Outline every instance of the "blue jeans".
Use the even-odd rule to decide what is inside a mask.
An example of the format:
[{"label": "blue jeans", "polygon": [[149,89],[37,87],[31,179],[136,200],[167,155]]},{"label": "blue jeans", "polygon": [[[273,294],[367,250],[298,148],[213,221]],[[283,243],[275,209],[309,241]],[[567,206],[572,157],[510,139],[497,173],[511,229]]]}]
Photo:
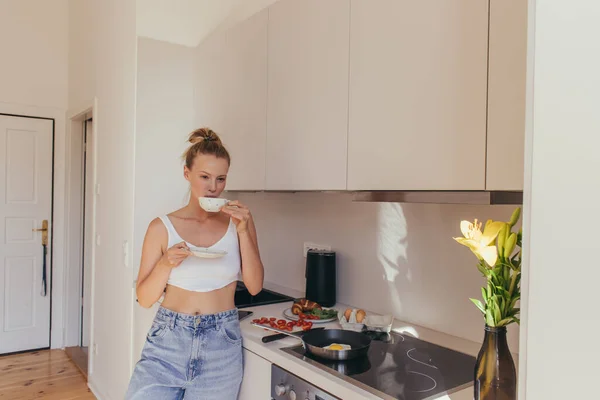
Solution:
[{"label": "blue jeans", "polygon": [[126,396],[127,400],[213,399],[226,400],[237,400],[243,374],[242,341],[237,308],[214,314],[197,316],[179,313],[160,307],[149,331],[141,357],[134,370]]}]

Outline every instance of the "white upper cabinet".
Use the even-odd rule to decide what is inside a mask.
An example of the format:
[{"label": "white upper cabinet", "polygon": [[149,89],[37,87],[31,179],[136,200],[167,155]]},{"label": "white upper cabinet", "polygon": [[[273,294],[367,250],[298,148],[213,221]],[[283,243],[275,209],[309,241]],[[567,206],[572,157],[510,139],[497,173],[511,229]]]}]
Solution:
[{"label": "white upper cabinet", "polygon": [[[352,0],[351,14],[348,158],[348,190],[480,190],[485,189],[487,52],[488,30],[488,2],[479,0]],[[298,17],[295,24],[305,23],[307,30],[313,27]],[[336,52],[335,48],[329,44],[327,51]],[[290,42],[289,51],[296,50]]]},{"label": "white upper cabinet", "polygon": [[232,158],[227,185],[227,190],[265,190],[266,113],[267,103],[267,34],[268,12],[266,9],[226,31],[216,33],[205,40],[197,49],[196,67],[195,101],[196,121],[198,126],[209,126],[220,135]]},{"label": "white upper cabinet", "polygon": [[271,190],[346,190],[348,99],[349,15],[350,0],[282,0],[269,7],[268,50],[268,96],[266,162],[266,189]]},{"label": "white upper cabinet", "polygon": [[526,72],[527,46],[527,1],[519,0],[491,0],[490,12],[489,57],[488,115],[487,154],[487,174],[486,189],[491,190],[523,190],[524,162]]}]

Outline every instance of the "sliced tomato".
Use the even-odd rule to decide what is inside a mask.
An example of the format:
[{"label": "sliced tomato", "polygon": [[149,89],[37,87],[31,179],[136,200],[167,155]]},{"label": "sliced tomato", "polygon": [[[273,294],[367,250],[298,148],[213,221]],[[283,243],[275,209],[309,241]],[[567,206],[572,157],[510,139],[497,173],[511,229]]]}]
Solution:
[{"label": "sliced tomato", "polygon": [[286,324],[287,322],[287,321],[283,319],[280,319],[276,322],[279,324]]},{"label": "sliced tomato", "polygon": [[313,322],[308,322],[302,326],[302,330],[305,331],[307,331],[311,329],[313,324],[311,323]]},{"label": "sliced tomato", "polygon": [[276,321],[276,318],[274,317],[269,318],[270,321]]},{"label": "sliced tomato", "polygon": [[306,319],[307,316],[305,315],[307,314],[301,313],[298,315],[300,319]]},{"label": "sliced tomato", "polygon": [[255,323],[260,323],[260,319],[253,319],[252,322]]}]

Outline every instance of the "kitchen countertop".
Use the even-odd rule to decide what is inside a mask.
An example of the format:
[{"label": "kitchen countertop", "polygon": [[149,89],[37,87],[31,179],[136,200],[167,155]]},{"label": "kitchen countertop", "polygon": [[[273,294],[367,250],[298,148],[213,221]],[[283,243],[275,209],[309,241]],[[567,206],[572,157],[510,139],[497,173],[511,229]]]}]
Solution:
[{"label": "kitchen countertop", "polygon": [[[293,302],[282,303],[252,307],[244,307],[243,310],[254,311],[253,315],[240,322],[243,339],[243,347],[272,363],[290,372],[337,397],[348,400],[382,399],[332,374],[326,373],[322,370],[279,349],[300,344],[300,340],[289,338],[282,339],[266,344],[261,341],[263,336],[275,333],[251,325],[251,321],[256,318],[269,317],[283,318],[283,311],[291,306]],[[477,343],[415,325],[395,320],[392,327],[395,332],[411,336],[470,355],[477,356],[481,345]],[[466,388],[449,395],[442,395],[436,399],[445,400],[473,400],[473,389],[471,385]],[[302,297],[301,293],[274,285],[265,283],[264,288],[295,297]],[[330,328],[341,328],[337,321],[312,325]],[[354,306],[338,303],[333,307],[341,312]],[[364,310],[369,314],[369,310]]]}]

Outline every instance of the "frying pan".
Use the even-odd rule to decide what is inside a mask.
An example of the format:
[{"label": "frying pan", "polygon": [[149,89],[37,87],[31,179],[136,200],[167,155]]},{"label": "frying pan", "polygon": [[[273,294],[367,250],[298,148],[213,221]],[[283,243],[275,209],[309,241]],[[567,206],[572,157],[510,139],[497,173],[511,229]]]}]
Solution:
[{"label": "frying pan", "polygon": [[[305,351],[315,356],[330,360],[339,361],[348,360],[367,355],[371,342],[371,338],[360,332],[338,329],[312,330],[308,331],[300,337],[296,336],[289,332],[268,326],[252,322],[252,325],[262,328],[285,334],[301,341]],[[322,348],[333,343],[344,344],[352,346],[350,350],[333,350]]]}]

